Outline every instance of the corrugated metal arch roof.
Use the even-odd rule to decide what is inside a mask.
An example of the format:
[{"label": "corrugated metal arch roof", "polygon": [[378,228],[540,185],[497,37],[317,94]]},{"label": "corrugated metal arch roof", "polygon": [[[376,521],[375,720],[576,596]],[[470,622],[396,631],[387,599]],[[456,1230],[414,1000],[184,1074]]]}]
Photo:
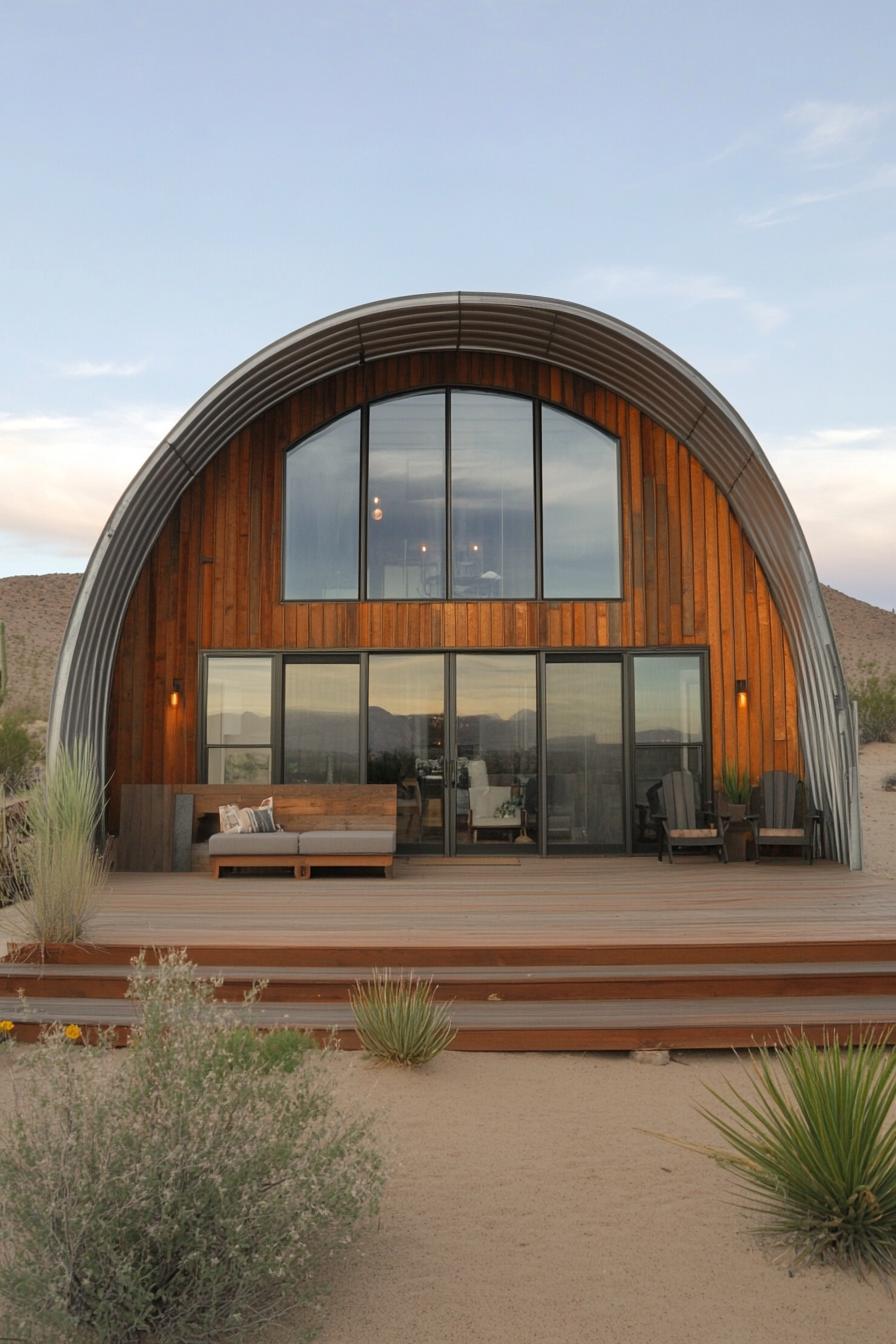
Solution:
[{"label": "corrugated metal arch roof", "polygon": [[100,759],[104,757],[109,690],[116,647],[129,597],[151,547],[173,506],[192,479],[234,434],[273,404],[322,377],[367,359],[430,349],[468,349],[548,360],[596,381],[634,403],[684,441],[729,500],[764,569],[791,641],[798,683],[802,750],[814,795],[824,810],[827,848],[833,856],[861,867],[855,735],[842,670],[811,556],[792,507],[755,437],[722,395],[673,351],[618,319],[571,302],[513,294],[450,292],[397,298],[349,309],[304,327],[258,352],[213,386],[176,425],[143,466],[114,509],[89,562],[70,617],[57,670],[49,729],[49,750],[80,737],[93,741]]}]

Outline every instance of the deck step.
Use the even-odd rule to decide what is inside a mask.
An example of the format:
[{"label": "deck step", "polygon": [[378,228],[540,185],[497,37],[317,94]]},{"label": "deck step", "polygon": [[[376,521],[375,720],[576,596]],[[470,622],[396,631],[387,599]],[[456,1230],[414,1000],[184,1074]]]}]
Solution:
[{"label": "deck step", "polygon": [[[896,961],[840,962],[778,963],[581,966],[442,966],[406,968],[408,972],[434,981],[438,999],[464,1001],[520,1001],[666,999],[694,1000],[739,997],[896,996]],[[255,983],[266,982],[260,998],[266,1003],[346,1002],[354,984],[371,979],[371,966],[285,968],[260,964],[256,966],[202,966],[202,975],[221,979],[219,998],[238,1001]],[[132,969],[126,965],[73,965],[25,963],[0,965],[0,995],[25,994],[26,998],[122,999]]]},{"label": "deck step", "polygon": [[[714,1048],[722,1046],[745,1046],[774,1040],[786,1027],[820,1041],[835,1032],[842,1038],[896,1025],[896,995],[842,996],[814,996],[786,999],[779,997],[733,997],[715,1003],[710,1016],[704,1000],[645,999],[607,1002],[455,1002],[450,1013],[459,1033],[454,1048],[469,1050],[584,1050],[654,1048]],[[14,1020],[18,1038],[33,1038],[43,1023],[56,1021],[117,1028],[124,1036],[137,1019],[139,1008],[129,1000],[93,998],[56,998],[31,1001],[24,1016],[20,999],[4,995],[0,999],[0,1016]],[[335,1030],[345,1048],[357,1048],[349,1005],[343,1003],[319,1004],[263,1004],[231,1008],[237,1018],[264,1027],[283,1025],[306,1028],[324,1035]]]}]

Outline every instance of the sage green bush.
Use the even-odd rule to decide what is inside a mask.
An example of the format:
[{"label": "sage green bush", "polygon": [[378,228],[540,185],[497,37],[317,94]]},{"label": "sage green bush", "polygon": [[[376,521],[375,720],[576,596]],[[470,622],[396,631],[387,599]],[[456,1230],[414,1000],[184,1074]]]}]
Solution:
[{"label": "sage green bush", "polygon": [[290,1340],[310,1338],[327,1281],[360,1221],[376,1209],[382,1175],[367,1121],[342,1114],[334,1104],[320,1055],[290,1076],[262,1067],[256,1055],[239,1068],[221,1068],[222,1042],[237,1024],[232,1011],[214,1003],[214,982],[199,980],[183,953],[168,953],[150,973],[141,959],[135,966],[130,993],[142,1010],[142,1021],[126,1051],[113,1052],[108,1036],[91,1045],[71,1042],[59,1026],[47,1032],[37,1050],[16,1052],[14,1067],[31,1073],[0,1151],[0,1311],[5,1335],[50,1344],[193,1344],[255,1338],[266,1323],[292,1312]]},{"label": "sage green bush", "polygon": [[883,1035],[841,1045],[835,1036],[821,1049],[802,1037],[787,1036],[776,1046],[752,1054],[747,1091],[730,1086],[726,1094],[709,1089],[722,1110],[700,1109],[729,1146],[725,1149],[701,1149],[737,1177],[741,1203],[760,1218],[759,1233],[792,1248],[796,1260],[835,1263],[863,1274],[870,1269],[889,1275],[896,1267],[896,1118],[890,1113],[896,1099],[896,1055]]},{"label": "sage green bush", "polygon": [[238,1025],[222,1035],[219,1044],[219,1067],[226,1069],[257,1069],[263,1072],[279,1071],[285,1073],[293,1073],[303,1062],[309,1052],[314,1052],[319,1048],[314,1037],[306,1032],[293,1028],[275,1028],[268,1031],[257,1031],[248,1026]]},{"label": "sage green bush", "polygon": [[896,670],[881,670],[875,663],[867,662],[861,665],[861,674],[850,687],[850,696],[857,702],[859,739],[863,743],[891,740],[896,734]]},{"label": "sage green bush", "polygon": [[78,942],[87,936],[97,897],[107,879],[106,865],[96,846],[96,835],[102,819],[104,799],[93,749],[81,741],[69,749],[61,748],[44,777],[28,792],[23,842],[18,845],[18,880],[22,902],[18,914],[20,932],[27,940],[43,944]]},{"label": "sage green bush", "polygon": [[350,997],[357,1034],[365,1050],[373,1057],[407,1065],[417,1065],[430,1061],[450,1044],[456,1035],[449,1014],[449,1005],[437,1002],[432,981],[422,981],[412,976],[393,976],[390,971],[375,970],[368,983],[357,982]]}]

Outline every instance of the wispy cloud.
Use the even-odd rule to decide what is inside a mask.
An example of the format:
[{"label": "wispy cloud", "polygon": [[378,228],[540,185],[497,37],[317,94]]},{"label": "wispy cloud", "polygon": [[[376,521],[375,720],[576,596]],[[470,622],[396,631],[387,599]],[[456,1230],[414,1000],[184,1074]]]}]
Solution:
[{"label": "wispy cloud", "polygon": [[0,477],[18,482],[20,487],[5,494],[1,532],[19,551],[23,542],[82,562],[90,552],[114,504],[141,464],[178,419],[180,410],[158,406],[128,406],[86,416],[0,414]]},{"label": "wispy cloud", "polygon": [[882,166],[869,175],[842,187],[797,193],[761,210],[741,216],[740,223],[748,228],[759,229],[772,227],[789,221],[810,207],[889,188],[896,185],[896,165],[887,164]]},{"label": "wispy cloud", "polygon": [[852,447],[877,448],[888,451],[896,447],[896,427],[868,427],[814,429],[798,434],[773,437],[772,441],[777,451],[798,452],[814,452],[820,450],[841,450]]},{"label": "wispy cloud", "polygon": [[893,568],[893,519],[896,515],[896,426],[823,427],[792,435],[768,435],[761,439],[804,528],[820,577],[842,591],[864,596],[886,607],[896,607],[896,575]]},{"label": "wispy cloud", "polygon": [[58,368],[63,377],[77,379],[108,378],[133,378],[146,370],[149,361],[144,360],[129,362],[80,360],[62,363]]},{"label": "wispy cloud", "polygon": [[668,299],[685,308],[718,303],[734,305],[761,332],[768,333],[787,321],[789,314],[785,308],[751,294],[744,288],[714,274],[672,272],[653,267],[610,266],[593,268],[584,273],[582,279],[595,293],[610,296],[641,296]]},{"label": "wispy cloud", "polygon": [[786,115],[786,120],[798,131],[794,147],[797,152],[811,159],[819,159],[855,153],[866,147],[889,112],[888,105],[816,100],[807,100],[792,108]]}]

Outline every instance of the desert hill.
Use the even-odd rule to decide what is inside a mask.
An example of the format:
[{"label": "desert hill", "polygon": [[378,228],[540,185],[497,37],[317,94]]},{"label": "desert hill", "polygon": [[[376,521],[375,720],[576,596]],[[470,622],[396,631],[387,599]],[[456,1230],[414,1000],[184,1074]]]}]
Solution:
[{"label": "desert hill", "polygon": [[4,709],[23,710],[36,719],[47,719],[56,663],[69,614],[81,576],[70,572],[0,578],[0,619],[6,623],[9,693]]},{"label": "desert hill", "polygon": [[[80,578],[78,574],[58,573],[0,578],[0,620],[6,621],[10,685],[7,708],[26,710],[40,720],[47,717],[56,659]],[[847,679],[854,680],[863,662],[875,662],[881,669],[896,668],[896,614],[848,596],[825,585],[822,590],[830,614]]]}]

